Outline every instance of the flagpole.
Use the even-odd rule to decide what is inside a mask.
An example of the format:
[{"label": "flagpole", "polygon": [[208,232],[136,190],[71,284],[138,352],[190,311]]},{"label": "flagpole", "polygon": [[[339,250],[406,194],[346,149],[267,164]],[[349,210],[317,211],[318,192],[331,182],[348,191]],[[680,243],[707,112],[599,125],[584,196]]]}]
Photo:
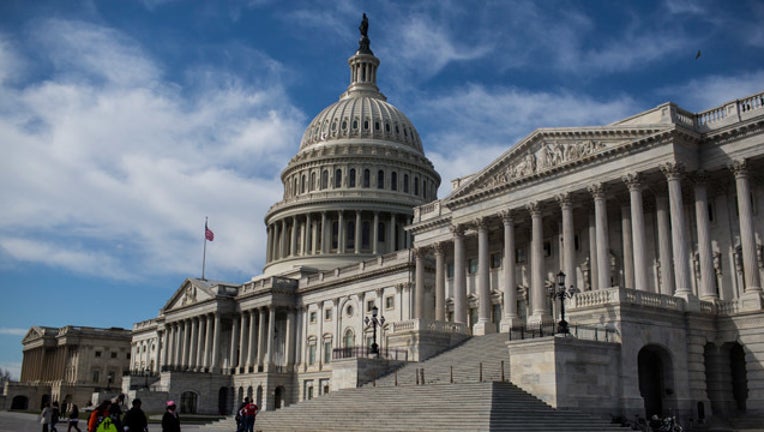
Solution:
[{"label": "flagpole", "polygon": [[207,237],[206,233],[207,229],[207,217],[205,217],[205,231],[204,238],[203,259],[203,264],[201,280],[206,280],[205,277],[206,256],[206,249]]}]

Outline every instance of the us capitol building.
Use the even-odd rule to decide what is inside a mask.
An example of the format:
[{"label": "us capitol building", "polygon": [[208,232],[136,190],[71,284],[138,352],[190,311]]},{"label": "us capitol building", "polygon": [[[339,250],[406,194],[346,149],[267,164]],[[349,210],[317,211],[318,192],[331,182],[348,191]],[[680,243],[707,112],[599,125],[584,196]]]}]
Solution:
[{"label": "us capitol building", "polygon": [[[606,126],[537,129],[478,172],[453,181],[453,193],[437,200],[441,179],[425,154],[417,129],[377,88],[378,59],[371,50],[364,23],[358,50],[349,58],[350,84],[337,101],[324,109],[308,124],[297,153],[282,172],[283,198],[266,212],[266,263],[263,273],[242,284],[188,278],[154,318],[133,325],[130,373],[122,382],[123,389],[146,405],[172,398],[187,412],[232,414],[242,397],[251,396],[266,412],[364,383],[402,363],[423,361],[470,338],[505,332],[506,373],[516,385],[554,407],[627,415],[671,412],[684,418],[734,417],[743,413],[764,416],[764,301],[761,282],[764,265],[764,182],[764,92],[694,114],[669,102]],[[568,328],[554,336],[561,318],[561,296]]]}]

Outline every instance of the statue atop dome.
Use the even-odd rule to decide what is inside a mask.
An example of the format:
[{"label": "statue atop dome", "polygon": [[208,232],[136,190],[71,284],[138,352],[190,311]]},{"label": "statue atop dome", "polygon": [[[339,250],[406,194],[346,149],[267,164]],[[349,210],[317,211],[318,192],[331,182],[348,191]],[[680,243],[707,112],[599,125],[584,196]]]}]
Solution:
[{"label": "statue atop dome", "polygon": [[361,36],[359,41],[359,45],[358,54],[368,54],[373,55],[373,54],[370,48],[370,41],[368,37],[368,18],[364,12],[360,26],[359,24],[359,29]]}]

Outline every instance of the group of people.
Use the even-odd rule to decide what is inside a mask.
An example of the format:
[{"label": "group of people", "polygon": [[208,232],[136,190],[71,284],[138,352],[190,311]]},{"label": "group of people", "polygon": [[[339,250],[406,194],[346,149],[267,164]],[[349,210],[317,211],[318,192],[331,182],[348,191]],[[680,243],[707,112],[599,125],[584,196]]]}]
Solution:
[{"label": "group of people", "polygon": [[236,432],[254,432],[255,418],[259,409],[257,405],[251,401],[250,397],[246,397],[240,406],[235,417],[237,425]]},{"label": "group of people", "polygon": [[[142,402],[137,398],[132,401],[132,407],[123,416],[122,407],[124,400],[124,394],[112,400],[105,400],[92,410],[87,419],[86,432],[148,432],[148,420],[141,408]],[[49,403],[45,402],[40,417],[40,422],[42,426],[42,432],[59,432],[56,426],[59,422],[61,413],[58,402]],[[72,432],[72,428],[78,432],[83,432],[79,426],[79,407],[75,404],[71,404],[68,414],[68,425],[67,432]],[[180,432],[179,421],[176,428],[164,429],[165,420],[163,420],[163,431]]]}]

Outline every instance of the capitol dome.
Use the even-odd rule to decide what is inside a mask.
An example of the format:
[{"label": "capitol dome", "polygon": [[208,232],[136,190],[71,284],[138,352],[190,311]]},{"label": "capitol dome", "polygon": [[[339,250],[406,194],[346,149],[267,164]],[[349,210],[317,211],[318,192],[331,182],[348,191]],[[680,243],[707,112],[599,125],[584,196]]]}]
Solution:
[{"label": "capitol dome", "polygon": [[323,270],[339,267],[410,247],[412,238],[403,228],[412,221],[413,208],[436,199],[441,178],[424,154],[422,143],[415,126],[401,111],[387,101],[376,85],[377,71],[380,61],[371,51],[367,34],[367,22],[364,17],[358,49],[348,61],[350,69],[350,84],[337,101],[321,111],[307,126],[298,151],[281,174],[284,190],[283,199],[270,208],[265,218],[268,234],[265,274],[282,274],[300,268]]}]

